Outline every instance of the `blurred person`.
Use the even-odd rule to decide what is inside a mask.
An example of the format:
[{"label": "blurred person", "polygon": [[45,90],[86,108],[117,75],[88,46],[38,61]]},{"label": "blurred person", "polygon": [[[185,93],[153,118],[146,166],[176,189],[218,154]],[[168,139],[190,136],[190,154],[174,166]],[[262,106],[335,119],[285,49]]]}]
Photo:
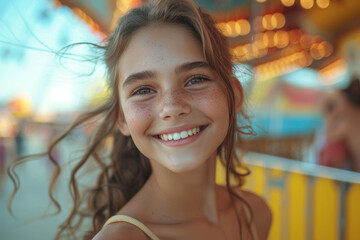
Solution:
[{"label": "blurred person", "polygon": [[18,158],[24,155],[25,153],[25,147],[26,141],[25,137],[26,125],[26,120],[21,118],[17,127],[17,131],[15,137],[15,146],[17,158]]},{"label": "blurred person", "polygon": [[326,142],[320,153],[320,158],[319,163],[322,165],[333,167],[346,169],[358,172],[360,172],[360,82],[358,78],[353,78],[347,88],[342,90],[336,90],[329,95],[324,108],[324,116],[326,127]]}]

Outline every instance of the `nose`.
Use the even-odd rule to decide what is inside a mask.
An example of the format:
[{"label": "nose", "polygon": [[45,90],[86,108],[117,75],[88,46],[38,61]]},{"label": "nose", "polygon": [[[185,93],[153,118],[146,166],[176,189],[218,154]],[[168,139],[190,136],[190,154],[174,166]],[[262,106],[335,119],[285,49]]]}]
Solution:
[{"label": "nose", "polygon": [[169,90],[164,93],[161,102],[162,100],[160,114],[160,118],[164,120],[175,119],[183,116],[187,116],[191,111],[191,107],[188,101],[190,99],[189,98],[186,93],[182,93],[181,90],[176,91],[172,90]]}]

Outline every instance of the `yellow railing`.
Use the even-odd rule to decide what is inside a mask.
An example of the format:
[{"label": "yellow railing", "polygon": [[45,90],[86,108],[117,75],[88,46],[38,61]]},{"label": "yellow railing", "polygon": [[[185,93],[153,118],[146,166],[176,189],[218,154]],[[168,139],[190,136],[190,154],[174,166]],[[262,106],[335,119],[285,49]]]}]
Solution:
[{"label": "yellow railing", "polygon": [[[360,240],[360,173],[356,173],[344,170],[324,167],[308,163],[275,157],[273,156],[251,153],[246,156],[244,161],[251,170],[251,175],[247,178],[244,188],[254,192],[264,197],[267,201],[273,213],[273,221],[269,239],[274,240]],[[224,169],[218,165],[217,174],[216,178],[218,183],[223,183],[224,175]]]}]

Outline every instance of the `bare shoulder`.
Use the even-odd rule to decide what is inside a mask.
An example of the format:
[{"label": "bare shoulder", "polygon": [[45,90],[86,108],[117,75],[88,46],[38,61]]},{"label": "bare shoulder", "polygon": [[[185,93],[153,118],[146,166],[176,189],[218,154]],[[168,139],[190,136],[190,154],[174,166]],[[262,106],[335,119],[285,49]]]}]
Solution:
[{"label": "bare shoulder", "polygon": [[149,239],[144,232],[135,226],[131,224],[124,222],[120,222],[122,223],[113,223],[106,226],[92,239],[95,240],[109,240],[107,239],[116,240],[126,240],[130,239],[135,240],[147,240]]},{"label": "bare shoulder", "polygon": [[243,190],[239,190],[248,202],[253,210],[254,215],[256,214],[262,216],[262,217],[266,217],[266,216],[271,218],[271,213],[270,209],[268,205],[264,199],[258,195],[249,191]]},{"label": "bare shoulder", "polygon": [[270,229],[272,221],[272,214],[270,209],[268,205],[264,199],[258,195],[248,191],[238,189],[237,192],[241,194],[250,205],[253,217],[253,221],[259,236],[259,239],[267,239]]}]

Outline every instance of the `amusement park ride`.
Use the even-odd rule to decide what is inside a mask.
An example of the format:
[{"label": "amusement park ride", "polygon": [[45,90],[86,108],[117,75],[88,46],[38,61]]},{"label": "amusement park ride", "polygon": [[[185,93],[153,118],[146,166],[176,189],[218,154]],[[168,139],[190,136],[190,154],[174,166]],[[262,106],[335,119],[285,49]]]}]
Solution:
[{"label": "amusement park ride", "polygon": [[[359,63],[360,41],[360,2],[356,0],[197,0],[198,5],[212,15],[218,23],[218,27],[229,39],[235,61],[248,64],[255,68],[258,79],[262,80],[274,78],[302,68],[312,68],[318,70],[322,81],[326,85],[330,85],[339,74],[356,71],[355,62]],[[144,0],[108,0],[104,1],[84,0],[54,0],[57,5],[65,5],[69,7],[95,31],[101,34],[104,38],[113,28],[117,20],[132,7],[140,5]]]}]

